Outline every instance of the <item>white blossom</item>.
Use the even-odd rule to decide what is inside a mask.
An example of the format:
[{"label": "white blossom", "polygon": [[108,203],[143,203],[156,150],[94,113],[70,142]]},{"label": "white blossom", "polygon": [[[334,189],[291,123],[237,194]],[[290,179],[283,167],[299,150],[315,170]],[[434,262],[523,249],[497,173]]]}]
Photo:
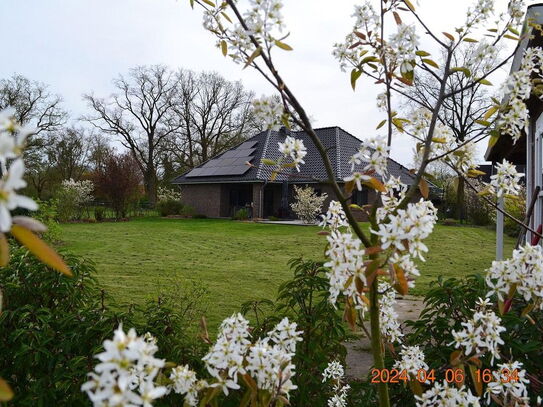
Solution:
[{"label": "white blossom", "polygon": [[495,167],[496,169],[496,173],[490,177],[491,181],[488,185],[491,192],[496,194],[498,198],[504,195],[518,195],[521,190],[520,180],[524,174],[517,172],[515,166],[504,159],[502,163],[497,163]]},{"label": "white blossom", "polygon": [[517,292],[528,302],[539,302],[540,309],[543,309],[543,251],[542,247],[538,245],[534,246],[527,244],[526,245],[514,250],[511,258],[503,261],[493,261],[491,266],[486,272],[486,282],[490,290],[486,296],[496,294],[502,302],[512,291],[515,286]]},{"label": "white blossom", "polygon": [[284,142],[279,142],[279,152],[281,152],[285,158],[291,158],[297,170],[299,171],[299,165],[306,163],[303,159],[307,153],[306,147],[301,139],[296,139],[290,136],[287,136]]},{"label": "white blossom", "polygon": [[433,387],[422,394],[422,396],[415,396],[417,403],[417,407],[433,407],[437,406],[452,407],[460,406],[465,407],[479,407],[480,403],[479,398],[473,395],[470,389],[463,385],[459,388],[450,386],[447,382],[440,383],[436,382]]},{"label": "white blossom", "polygon": [[383,293],[379,298],[380,326],[382,336],[388,343],[401,343],[403,335],[398,318],[399,317],[394,308],[396,301],[396,291],[385,281],[379,283],[378,288],[379,292]]},{"label": "white blossom", "polygon": [[493,311],[487,308],[491,305],[487,300],[479,299],[472,318],[466,322],[462,322],[463,329],[459,331],[453,331],[454,344],[455,348],[461,348],[466,356],[474,354],[484,354],[488,352],[492,355],[491,362],[493,364],[495,358],[500,359],[498,347],[504,343],[500,336],[502,332],[506,330],[501,324],[501,319]]},{"label": "white blossom", "polygon": [[412,376],[417,377],[417,373],[421,370],[428,371],[429,367],[425,361],[425,356],[419,346],[402,346],[402,350],[400,352],[401,359],[395,362],[393,366],[396,369],[400,371],[405,371]]},{"label": "white blossom", "polygon": [[344,369],[342,365],[339,361],[333,361],[328,363],[328,365],[323,372],[323,383],[330,381],[332,382],[332,396],[328,399],[327,403],[328,407],[347,407],[347,393],[350,388],[349,384],[343,384],[344,374]]},{"label": "white blossom", "polygon": [[513,362],[498,364],[495,371],[492,372],[494,380],[489,382],[486,390],[487,400],[490,404],[491,395],[503,401],[503,405],[510,405],[516,407],[530,407],[530,401],[528,395],[527,385],[529,381],[526,377],[527,371],[521,367],[524,365],[520,362],[514,361]]},{"label": "white blossom", "polygon": [[419,44],[419,40],[416,31],[415,26],[413,25],[399,24],[397,32],[390,36],[388,45],[392,51],[394,57],[400,65],[400,69],[401,73],[406,73],[414,70],[415,66],[416,51]]},{"label": "white blossom", "polygon": [[[388,158],[390,149],[387,145],[387,140],[383,137],[372,137],[362,141],[358,152],[353,155],[349,161],[351,164],[351,171],[354,172],[356,165],[363,165],[362,172],[367,173],[371,173],[375,172],[381,176],[385,176],[388,171]],[[351,177],[354,177],[362,182],[370,177],[354,175]],[[361,185],[357,182],[358,189],[361,190]]]},{"label": "white blossom", "polygon": [[253,102],[253,112],[257,121],[262,121],[267,128],[276,129],[280,126],[281,121],[281,117],[283,113],[283,106],[277,98],[264,96],[259,99],[255,99]]},{"label": "white blossom", "polygon": [[526,8],[525,1],[523,0],[510,0],[508,4],[508,12],[510,16],[513,20],[516,25],[517,25],[521,24],[523,19]]},{"label": "white blossom", "polygon": [[295,197],[295,202],[291,204],[291,208],[298,218],[302,220],[304,223],[309,224],[314,223],[317,217],[320,213],[324,202],[327,198],[327,194],[325,193],[318,195],[316,191],[311,186],[303,187],[299,187],[295,185],[294,187]]},{"label": "white blossom", "polygon": [[152,406],[153,401],[165,395],[168,389],[164,386],[157,386],[154,381],[160,369],[164,367],[165,361],[154,357],[157,350],[156,342],[151,336],[139,337],[133,328],[125,334],[121,324],[115,332],[112,340],[105,340],[103,344],[105,351],[96,355],[100,362],[95,367],[94,372],[89,373],[90,380],[82,385],[82,390],[86,392],[94,406]]},{"label": "white blossom", "polygon": [[159,187],[157,193],[157,197],[159,202],[172,201],[181,201],[182,195],[181,197],[181,192],[171,189],[163,187]]},{"label": "white blossom", "polygon": [[340,202],[333,200],[329,203],[329,207],[325,215],[322,215],[322,219],[319,225],[324,228],[328,227],[331,231],[335,231],[341,228],[346,228],[350,226],[346,218],[346,215],[342,207]]},{"label": "white blossom", "polygon": [[172,383],[173,390],[177,393],[185,396],[185,402],[190,406],[197,406],[199,400],[198,393],[209,386],[207,382],[203,380],[198,380],[195,372],[190,369],[187,364],[183,366],[178,366],[172,369],[170,376]]}]

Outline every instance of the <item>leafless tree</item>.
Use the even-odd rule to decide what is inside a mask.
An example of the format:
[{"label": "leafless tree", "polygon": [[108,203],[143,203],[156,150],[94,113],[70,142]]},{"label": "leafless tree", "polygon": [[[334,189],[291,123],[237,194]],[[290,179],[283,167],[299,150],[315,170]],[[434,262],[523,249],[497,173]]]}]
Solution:
[{"label": "leafless tree", "polygon": [[[32,81],[21,75],[15,74],[10,78],[0,80],[0,110],[9,106],[15,109],[16,120],[23,125],[31,125],[35,127],[35,135],[42,133],[51,132],[57,130],[66,123],[67,113],[61,108],[62,98],[58,95],[52,94],[49,90],[47,85],[36,81]],[[39,145],[38,137],[33,137],[30,141],[28,148]]]},{"label": "leafless tree", "polygon": [[183,69],[179,72],[180,96],[180,102],[176,109],[182,121],[182,127],[171,144],[168,152],[182,167],[191,168],[222,152],[245,139],[259,129],[259,125],[255,121],[251,105],[254,96],[252,92],[246,91],[240,82],[231,82],[214,72],[207,72],[197,73]]},{"label": "leafless tree", "polygon": [[182,125],[178,114],[179,75],[164,66],[157,65],[153,66],[141,66],[131,69],[128,77],[120,76],[113,82],[117,91],[108,98],[100,98],[88,93],[84,97],[93,111],[92,115],[83,118],[91,123],[102,132],[117,137],[121,144],[128,149],[136,161],[144,180],[145,191],[151,204],[156,204],[157,175],[160,154],[167,141],[179,131]]},{"label": "leafless tree", "polygon": [[[454,95],[443,102],[438,119],[449,128],[460,143],[470,141],[479,142],[488,135],[488,127],[481,124],[484,120],[484,115],[491,107],[493,103],[486,90],[487,86],[482,83],[478,83],[468,88],[466,85],[483,72],[482,65],[488,61],[482,61],[469,67],[469,77],[461,70],[447,78],[447,91]],[[427,71],[421,71],[417,76],[414,82],[414,86],[410,87],[406,92],[409,97],[405,106],[407,110],[420,108],[420,103],[429,107],[434,106],[439,95],[440,85],[432,74]],[[472,54],[475,50],[476,46],[468,44],[462,48],[462,52],[458,52],[453,55],[451,65],[453,67],[468,69],[466,65],[466,61],[473,61]],[[464,179],[460,177],[457,183],[456,208],[456,215],[458,219],[463,219],[465,215],[463,210],[464,206]]]}]

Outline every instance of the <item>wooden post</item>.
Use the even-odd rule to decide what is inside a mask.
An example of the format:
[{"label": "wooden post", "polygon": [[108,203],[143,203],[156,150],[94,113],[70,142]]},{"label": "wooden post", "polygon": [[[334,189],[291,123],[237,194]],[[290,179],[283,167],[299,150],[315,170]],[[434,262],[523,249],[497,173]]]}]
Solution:
[{"label": "wooden post", "polygon": [[[496,260],[503,260],[503,244],[504,222],[504,217],[503,213],[498,209],[496,212]],[[504,199],[503,194],[498,200],[498,208],[503,211],[504,207]]]}]

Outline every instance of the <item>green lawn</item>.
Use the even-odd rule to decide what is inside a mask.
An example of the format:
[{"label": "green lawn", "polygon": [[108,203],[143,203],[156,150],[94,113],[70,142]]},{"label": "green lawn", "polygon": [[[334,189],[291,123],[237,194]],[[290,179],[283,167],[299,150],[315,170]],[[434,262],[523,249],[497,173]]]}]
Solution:
[{"label": "green lawn", "polygon": [[[167,286],[172,276],[204,282],[210,290],[210,306],[208,318],[211,327],[239,308],[241,303],[250,299],[274,298],[278,285],[290,277],[287,262],[290,258],[302,255],[314,259],[322,259],[325,237],[317,235],[318,227],[310,227],[244,223],[227,220],[211,220],[165,219],[148,217],[120,223],[76,224],[62,225],[62,238],[65,243],[65,250],[92,258],[97,264],[99,282],[120,303],[140,302],[157,291],[159,286]],[[414,293],[421,294],[437,276],[460,276],[482,271],[491,264],[494,254],[494,233],[486,228],[438,226],[427,242],[430,249],[426,264],[421,265],[421,276],[417,281],[417,287]],[[506,239],[507,249],[512,249],[513,239]]]}]

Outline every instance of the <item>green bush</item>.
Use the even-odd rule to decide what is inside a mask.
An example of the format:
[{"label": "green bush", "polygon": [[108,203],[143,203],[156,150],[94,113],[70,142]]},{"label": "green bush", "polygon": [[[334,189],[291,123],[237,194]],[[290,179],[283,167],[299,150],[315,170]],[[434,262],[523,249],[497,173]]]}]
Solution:
[{"label": "green bush", "polygon": [[48,229],[46,233],[42,237],[47,240],[53,242],[58,242],[60,239],[61,230],[57,220],[58,218],[58,200],[52,199],[47,201],[35,200],[40,208],[36,211],[28,214],[30,216],[46,225]]},{"label": "green bush", "polygon": [[160,201],[157,205],[157,209],[161,216],[181,215],[184,208],[182,202],[175,200],[166,200],[164,201]]},{"label": "green bush", "polygon": [[195,219],[207,219],[208,217],[206,215],[202,214],[197,214],[192,217]]},{"label": "green bush", "polygon": [[97,206],[94,210],[94,216],[96,221],[100,222],[104,220],[105,218],[106,208],[105,208],[101,206]]},{"label": "green bush", "polygon": [[280,218],[273,216],[271,216],[267,219],[270,221],[279,221],[280,219]]},{"label": "green bush", "polygon": [[188,217],[194,217],[196,213],[196,211],[193,207],[189,205],[185,205],[182,210],[181,213],[183,216]]},{"label": "green bush", "polygon": [[329,281],[325,274],[326,270],[320,262],[309,261],[298,258],[290,261],[289,265],[293,271],[294,277],[280,286],[275,302],[266,300],[246,302],[242,307],[242,313],[246,314],[251,312],[254,316],[256,323],[253,335],[263,336],[277,323],[286,316],[292,321],[297,323],[297,329],[303,331],[302,340],[297,348],[294,363],[296,367],[296,375],[295,379],[298,389],[291,396],[290,403],[294,406],[326,406],[327,394],[323,392],[322,373],[329,361],[338,360],[344,362],[346,354],[346,350],[342,343],[348,338],[346,330],[341,317],[328,299],[329,295]]},{"label": "green bush", "polygon": [[456,226],[458,224],[458,220],[450,218],[449,218],[442,220],[442,224],[445,226]]},{"label": "green bush", "polygon": [[[193,289],[188,290],[186,297],[172,292],[170,298],[176,297],[175,303],[163,295],[141,307],[130,307],[130,312],[121,312],[115,304],[108,307],[109,300],[94,279],[95,270],[92,262],[68,255],[64,257],[74,273],[74,278],[69,278],[50,269],[40,263],[24,249],[15,249],[12,254],[10,264],[0,270],[4,307],[0,317],[0,375],[11,385],[15,393],[13,406],[79,406],[90,405],[87,396],[80,391],[81,384],[87,380],[86,374],[96,362],[94,355],[102,351],[102,340],[110,338],[114,329],[121,323],[127,328],[134,327],[141,333],[150,332],[157,338],[160,349],[159,357],[201,368],[201,357],[204,352],[203,345],[188,333],[195,331],[187,326],[189,318],[196,318],[199,299],[192,295]],[[171,405],[177,405],[173,399]]]},{"label": "green bush", "polygon": [[232,219],[235,220],[248,220],[249,218],[249,213],[248,209],[244,208],[240,209],[234,214],[234,215]]}]

